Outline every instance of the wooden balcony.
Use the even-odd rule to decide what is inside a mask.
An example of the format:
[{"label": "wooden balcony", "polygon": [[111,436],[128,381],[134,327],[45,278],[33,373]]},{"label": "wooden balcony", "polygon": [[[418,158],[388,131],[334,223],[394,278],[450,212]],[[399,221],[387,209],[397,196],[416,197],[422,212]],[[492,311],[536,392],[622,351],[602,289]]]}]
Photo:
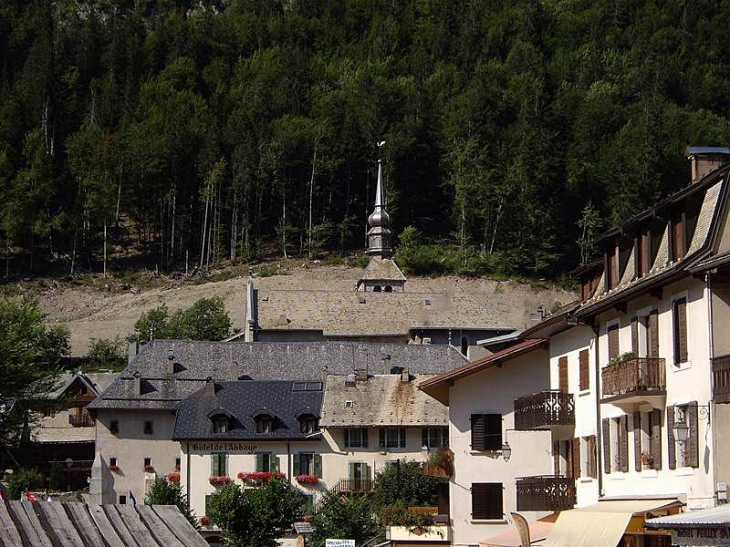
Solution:
[{"label": "wooden balcony", "polygon": [[634,358],[623,362],[606,366],[602,371],[602,379],[603,399],[612,401],[623,399],[633,402],[640,402],[648,397],[665,395],[666,382],[665,377],[665,360],[661,358]]},{"label": "wooden balcony", "polygon": [[716,403],[730,403],[730,355],[724,355],[712,359],[713,393],[713,401]]},{"label": "wooden balcony", "polygon": [[72,414],[73,415],[69,415],[69,424],[75,427],[94,427],[95,423],[94,419],[88,415],[77,416]]},{"label": "wooden balcony", "polygon": [[574,395],[555,390],[547,390],[537,393],[526,395],[514,400],[514,410],[515,430],[536,430],[565,425],[569,426],[575,424]]},{"label": "wooden balcony", "polygon": [[368,493],[374,491],[374,481],[370,479],[341,479],[335,486],[330,489],[331,491],[339,494],[362,493]]},{"label": "wooden balcony", "polygon": [[523,477],[516,479],[517,501],[517,511],[559,511],[572,509],[576,502],[576,494],[575,479],[551,475]]}]

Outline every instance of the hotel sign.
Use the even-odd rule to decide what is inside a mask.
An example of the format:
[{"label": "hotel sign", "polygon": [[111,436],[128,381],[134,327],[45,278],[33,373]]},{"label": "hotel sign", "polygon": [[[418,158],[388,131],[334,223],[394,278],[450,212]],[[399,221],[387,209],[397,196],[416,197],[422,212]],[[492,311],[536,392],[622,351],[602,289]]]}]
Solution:
[{"label": "hotel sign", "polygon": [[723,528],[712,528],[705,527],[699,528],[676,529],[672,531],[672,544],[682,546],[713,546],[726,545],[730,544],[730,530]]},{"label": "hotel sign", "polygon": [[234,442],[219,442],[217,443],[191,443],[190,448],[195,451],[204,451],[216,452],[220,451],[233,452],[237,451],[239,452],[254,453],[257,448],[257,445],[253,445]]}]

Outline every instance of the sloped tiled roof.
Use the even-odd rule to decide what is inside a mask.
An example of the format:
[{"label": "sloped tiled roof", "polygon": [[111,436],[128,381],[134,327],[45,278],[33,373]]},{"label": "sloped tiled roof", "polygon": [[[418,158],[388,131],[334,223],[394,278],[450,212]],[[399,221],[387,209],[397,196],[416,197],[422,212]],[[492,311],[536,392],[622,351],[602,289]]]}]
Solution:
[{"label": "sloped tiled roof", "polygon": [[[321,409],[323,393],[320,382],[310,382],[310,384],[319,384],[320,390],[302,391],[293,391],[294,381],[236,381],[215,383],[215,395],[209,394],[204,388],[182,401],[178,409],[172,440],[213,440],[224,441],[247,440],[288,439],[305,439],[306,435],[300,431],[299,423],[297,417],[301,414],[319,415]],[[271,433],[257,434],[254,418],[260,410],[274,418],[274,426]],[[213,434],[211,417],[218,409],[229,416],[229,429],[227,433]]]},{"label": "sloped tiled roof", "polygon": [[[374,375],[365,382],[354,382],[353,376],[331,375],[327,378],[320,425],[324,427],[371,427],[394,426],[448,426],[448,408],[418,389],[418,383],[431,377],[427,375],[411,376],[410,381],[402,381],[400,375]],[[347,400],[352,402],[348,409],[344,404]]]},{"label": "sloped tiled roof", "polygon": [[[217,381],[229,381],[241,379],[266,380],[324,380],[326,374],[347,374],[362,368],[375,372],[390,371],[391,366],[407,368],[416,373],[434,374],[464,363],[465,359],[457,350],[447,345],[417,345],[335,342],[269,343],[265,342],[241,343],[155,340],[144,348],[110,386],[90,405],[89,409],[114,408],[165,409],[174,410],[179,402],[200,389],[208,376]],[[141,374],[141,393],[137,393],[133,374],[137,371]],[[176,364],[174,373],[167,372],[170,355]]]},{"label": "sloped tiled roof", "polygon": [[0,535],[0,542],[4,545],[52,546],[78,547],[112,545],[120,547],[204,547],[208,545],[181,513],[176,506],[91,505],[83,503],[0,501],[0,521],[4,522]]}]

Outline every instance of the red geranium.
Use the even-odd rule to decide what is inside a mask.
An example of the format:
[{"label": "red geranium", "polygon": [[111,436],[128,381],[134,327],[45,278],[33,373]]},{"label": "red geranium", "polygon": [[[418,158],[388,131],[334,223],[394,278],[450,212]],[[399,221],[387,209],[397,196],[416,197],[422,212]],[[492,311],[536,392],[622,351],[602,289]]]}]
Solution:
[{"label": "red geranium", "polygon": [[115,472],[119,471],[119,466],[115,465],[110,465],[109,468],[110,471]]},{"label": "red geranium", "polygon": [[178,472],[171,472],[169,473],[168,473],[166,479],[170,482],[176,483],[180,482],[180,473]]},{"label": "red geranium", "polygon": [[144,471],[149,473],[153,473],[155,471],[154,466],[150,465],[147,465],[144,467]]},{"label": "red geranium", "polygon": [[318,476],[310,474],[301,474],[303,475],[298,475],[294,478],[301,484],[306,484],[310,485],[317,484],[319,480]]},{"label": "red geranium", "polygon": [[237,476],[239,479],[244,480],[257,481],[261,480],[266,481],[270,480],[274,478],[285,478],[284,474],[280,472],[260,472],[239,472]]},{"label": "red geranium", "polygon": [[201,526],[209,526],[210,524],[210,518],[207,516],[204,516],[200,517],[200,522]]},{"label": "red geranium", "polygon": [[211,475],[209,478],[209,482],[213,485],[218,485],[230,483],[231,481],[230,477],[227,475],[219,476]]}]

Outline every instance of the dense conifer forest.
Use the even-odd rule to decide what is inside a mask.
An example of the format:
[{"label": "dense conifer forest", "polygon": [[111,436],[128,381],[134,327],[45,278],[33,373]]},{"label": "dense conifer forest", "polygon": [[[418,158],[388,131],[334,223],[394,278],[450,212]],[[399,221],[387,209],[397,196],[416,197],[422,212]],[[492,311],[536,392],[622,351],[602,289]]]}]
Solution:
[{"label": "dense conifer forest", "polygon": [[322,256],[325,252],[346,254],[365,246],[365,222],[373,198],[377,157],[382,156],[387,178],[388,204],[397,234],[406,227],[409,251],[428,249],[437,265],[440,252],[458,252],[455,264],[477,264],[473,271],[552,276],[581,262],[580,241],[689,182],[684,150],[688,144],[727,145],[730,134],[730,3],[705,0],[638,1],[634,0],[307,0],[4,0],[0,5],[0,262],[5,273],[49,271],[100,271],[105,249],[120,265],[127,256],[167,271],[189,267],[275,256]]}]

